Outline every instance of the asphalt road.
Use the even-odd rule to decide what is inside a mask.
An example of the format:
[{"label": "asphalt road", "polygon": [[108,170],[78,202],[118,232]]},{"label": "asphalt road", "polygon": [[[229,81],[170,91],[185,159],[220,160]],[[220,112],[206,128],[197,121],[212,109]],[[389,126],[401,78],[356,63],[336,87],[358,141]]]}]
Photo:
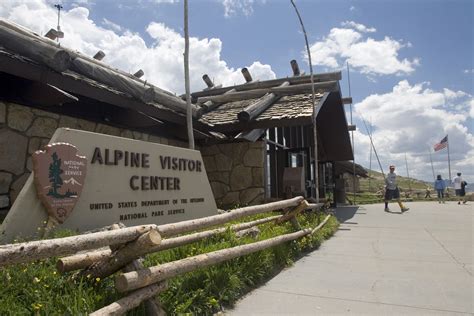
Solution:
[{"label": "asphalt road", "polygon": [[237,303],[234,309],[225,313],[231,315],[329,315],[333,314],[372,315],[472,315],[474,311],[473,244],[474,204],[458,205],[454,202],[439,204],[435,202],[414,202],[406,204],[411,209],[402,215],[394,202],[390,206],[394,213],[384,213],[382,204],[337,208],[336,213],[341,222],[340,230],[318,250],[309,254],[259,288],[251,292]]}]

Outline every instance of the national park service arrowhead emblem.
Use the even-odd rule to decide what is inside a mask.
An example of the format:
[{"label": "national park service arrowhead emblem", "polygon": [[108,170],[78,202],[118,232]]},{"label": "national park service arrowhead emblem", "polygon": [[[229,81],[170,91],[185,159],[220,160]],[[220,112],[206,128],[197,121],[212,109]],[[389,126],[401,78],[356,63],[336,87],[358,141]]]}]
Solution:
[{"label": "national park service arrowhead emblem", "polygon": [[48,214],[62,224],[71,213],[78,200],[83,188],[86,174],[87,162],[86,157],[77,155],[78,151],[76,147],[67,143],[54,143],[46,146],[44,151],[42,150],[37,151],[32,155],[34,176],[34,181],[37,191],[38,196],[47,210]]}]

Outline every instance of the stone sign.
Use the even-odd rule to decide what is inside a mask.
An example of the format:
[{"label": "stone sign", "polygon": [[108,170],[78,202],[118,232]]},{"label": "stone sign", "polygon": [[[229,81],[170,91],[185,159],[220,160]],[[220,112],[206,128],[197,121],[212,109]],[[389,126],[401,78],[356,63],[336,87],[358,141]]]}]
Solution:
[{"label": "stone sign", "polygon": [[[58,228],[86,231],[112,224],[120,221],[129,226],[151,223],[163,224],[213,215],[217,214],[217,209],[201,156],[199,151],[77,130],[60,128],[54,134],[44,154],[46,169],[42,168],[43,175],[33,173],[36,177],[43,178],[41,186],[51,196],[73,196],[76,192],[78,196],[74,210]],[[23,188],[0,228],[0,238],[2,243],[9,242],[16,238],[25,238],[38,237],[38,232],[44,228],[44,222],[48,220],[48,213],[38,198],[32,174]],[[73,160],[60,155],[54,156],[55,143],[67,143],[77,148],[77,155],[85,157],[84,164],[88,175],[82,178],[78,177],[80,169],[66,167],[65,162]],[[70,162],[70,166],[78,166],[80,160],[74,163]],[[82,184],[82,193],[76,188]],[[58,165],[63,172],[57,172]],[[68,186],[73,182],[77,187]],[[49,167],[53,170],[51,175]]]},{"label": "stone sign", "polygon": [[59,223],[63,223],[72,211],[78,200],[81,194],[86,174],[87,161],[86,157],[77,155],[77,148],[71,144],[63,143],[54,143],[46,146],[45,151],[36,151],[32,156],[33,161],[34,181],[38,197],[43,203],[49,215]]}]

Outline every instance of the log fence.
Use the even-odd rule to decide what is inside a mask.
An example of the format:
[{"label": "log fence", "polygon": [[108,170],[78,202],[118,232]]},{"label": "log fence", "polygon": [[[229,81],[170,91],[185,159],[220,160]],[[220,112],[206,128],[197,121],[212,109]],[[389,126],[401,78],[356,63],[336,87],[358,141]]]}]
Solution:
[{"label": "log fence", "polygon": [[[315,233],[330,219],[330,214],[315,228],[301,228],[296,216],[305,210],[313,210],[322,208],[324,204],[309,204],[302,196],[290,199],[254,206],[239,208],[227,213],[197,219],[162,225],[144,225],[131,227],[115,224],[103,231],[88,233],[76,236],[4,245],[0,245],[0,267],[12,264],[29,262],[52,257],[60,257],[57,262],[57,268],[61,273],[79,270],[76,276],[83,276],[105,278],[121,270],[124,272],[115,276],[115,288],[120,293],[129,292],[126,296],[113,303],[94,312],[89,315],[122,315],[144,302],[148,315],[165,315],[158,301],[152,298],[167,288],[167,279],[192,271],[266,249]],[[141,256],[185,245],[229,231],[236,233],[252,229],[258,230],[257,226],[267,223],[278,225],[289,220],[296,231],[264,240],[202,254],[147,268],[143,267]],[[279,211],[282,214],[237,224],[228,224],[232,221],[253,215]]]}]

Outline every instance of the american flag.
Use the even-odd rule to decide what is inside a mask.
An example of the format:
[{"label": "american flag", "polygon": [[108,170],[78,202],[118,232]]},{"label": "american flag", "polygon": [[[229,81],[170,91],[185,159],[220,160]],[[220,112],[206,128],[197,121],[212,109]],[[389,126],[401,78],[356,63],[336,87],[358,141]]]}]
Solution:
[{"label": "american flag", "polygon": [[448,144],[448,135],[446,135],[440,142],[434,145],[434,150],[435,152],[440,150],[446,148]]}]

